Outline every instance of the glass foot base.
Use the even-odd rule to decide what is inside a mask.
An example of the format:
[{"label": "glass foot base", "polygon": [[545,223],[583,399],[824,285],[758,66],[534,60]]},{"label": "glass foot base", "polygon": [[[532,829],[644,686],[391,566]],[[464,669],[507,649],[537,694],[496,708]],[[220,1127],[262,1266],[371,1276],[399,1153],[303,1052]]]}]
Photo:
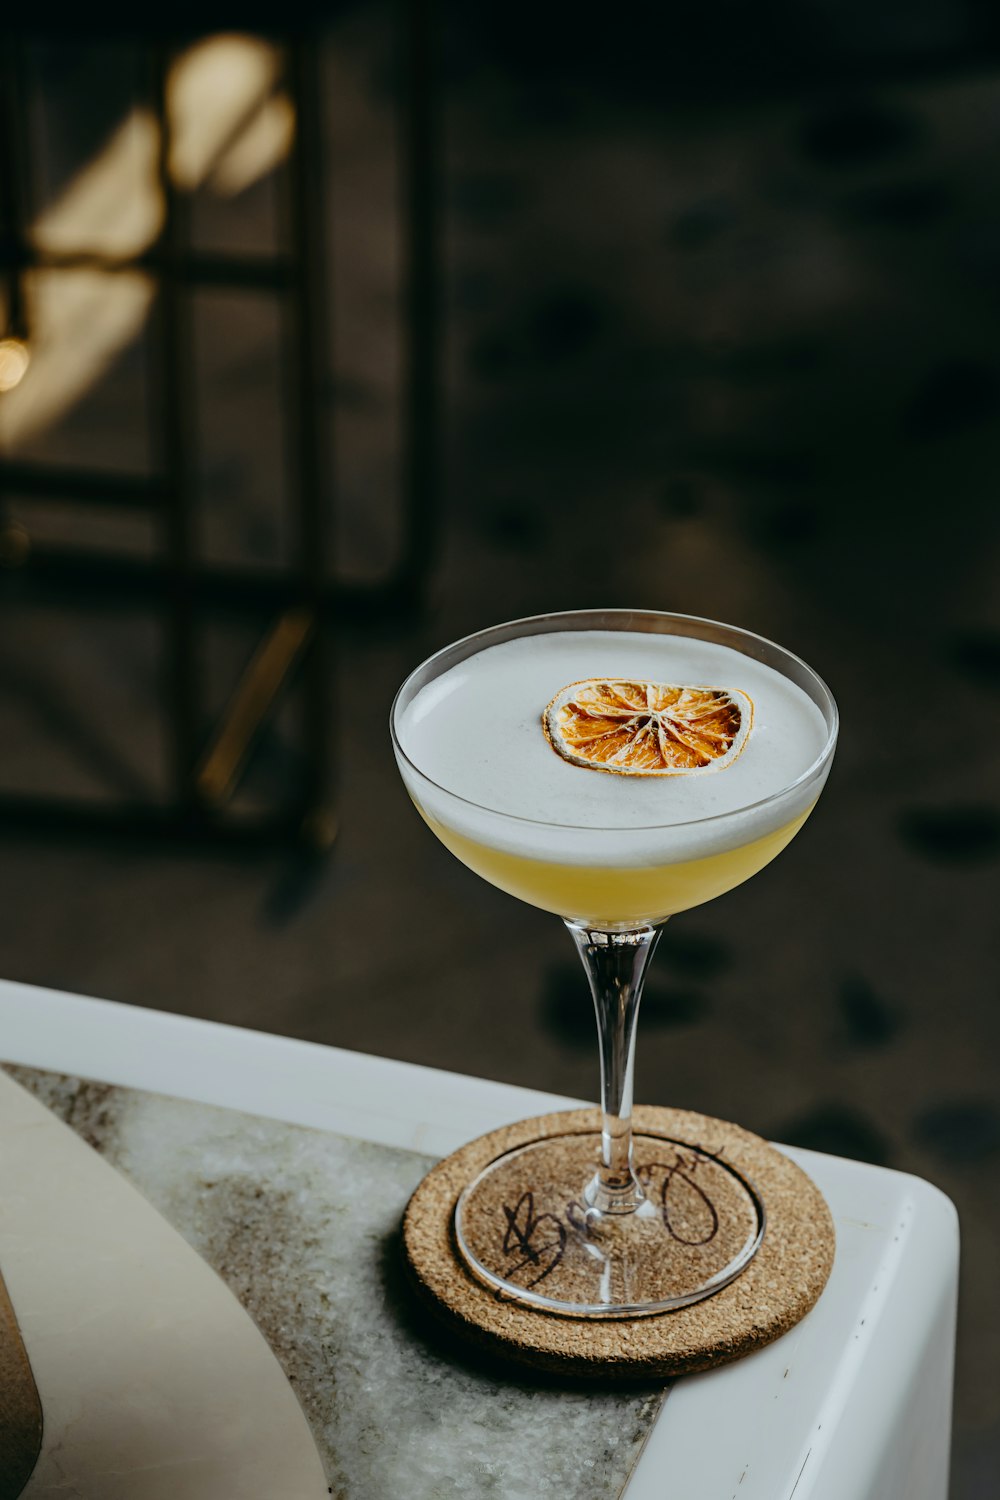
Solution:
[{"label": "glass foot base", "polygon": [[588,1206],[585,1194],[600,1161],[600,1134],[582,1133],[540,1139],[498,1157],[463,1191],[455,1210],[455,1232],[461,1254],[475,1276],[515,1301],[552,1313],[575,1317],[631,1317],[668,1311],[699,1301],[726,1286],[750,1263],[762,1240],[765,1222],[764,1206],[752,1185],[728,1162],[681,1141],[639,1134],[634,1137],[633,1161],[646,1198],[635,1212],[604,1214]]}]

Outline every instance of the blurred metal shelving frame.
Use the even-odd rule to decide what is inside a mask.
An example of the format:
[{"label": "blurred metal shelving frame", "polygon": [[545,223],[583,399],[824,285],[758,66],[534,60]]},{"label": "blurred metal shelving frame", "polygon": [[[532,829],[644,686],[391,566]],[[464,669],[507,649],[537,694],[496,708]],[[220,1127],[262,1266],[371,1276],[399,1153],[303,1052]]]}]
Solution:
[{"label": "blurred metal shelving frame", "polygon": [[[285,199],[289,252],[266,257],[205,254],[189,248],[184,197],[171,177],[167,79],[179,43],[158,38],[144,43],[159,134],[157,170],[164,211],[160,233],[142,254],[116,259],[86,249],[49,253],[33,244],[28,228],[30,167],[23,95],[22,38],[0,37],[0,283],[6,288],[7,336],[31,342],[22,280],[26,272],[90,269],[108,273],[143,271],[156,286],[150,333],[154,398],[151,411],[158,473],[140,478],[17,461],[0,453],[0,600],[86,609],[95,605],[153,612],[162,626],[165,655],[164,715],[171,751],[171,795],[166,801],[108,803],[0,793],[0,828],[248,841],[297,840],[317,850],[330,846],[336,833],[331,637],[339,620],[375,621],[416,611],[423,597],[434,549],[435,438],[438,427],[435,170],[431,14],[426,0],[402,0],[399,126],[402,187],[400,215],[405,275],[402,493],[398,560],[387,577],[367,585],[332,578],[326,562],[334,491],[324,421],[327,262],[322,227],[325,181],[321,157],[322,113],[316,36],[269,37],[285,58],[284,86],[296,115]],[[206,287],[273,293],[284,309],[294,557],[282,573],[207,566],[197,557],[190,293]],[[3,512],[5,496],[15,495],[144,510],[159,521],[160,547],[151,559],[38,544]],[[291,801],[249,816],[229,803],[254,739],[293,675],[302,683],[298,734],[303,775]],[[220,719],[205,733],[199,647],[207,620],[219,616],[242,617],[261,628],[260,642]]]}]

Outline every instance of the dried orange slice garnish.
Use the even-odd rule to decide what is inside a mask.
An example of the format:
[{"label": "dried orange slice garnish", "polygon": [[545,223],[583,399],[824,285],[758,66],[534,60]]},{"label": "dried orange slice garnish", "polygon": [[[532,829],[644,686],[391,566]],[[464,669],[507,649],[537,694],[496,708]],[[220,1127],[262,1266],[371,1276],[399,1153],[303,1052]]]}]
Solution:
[{"label": "dried orange slice garnish", "polygon": [[753,720],[753,702],[746,692],[706,686],[682,686],[625,679],[589,679],[564,686],[552,699],[542,717],[544,732],[554,750],[571,764],[624,775],[659,776],[722,769],[731,764],[744,748]]}]

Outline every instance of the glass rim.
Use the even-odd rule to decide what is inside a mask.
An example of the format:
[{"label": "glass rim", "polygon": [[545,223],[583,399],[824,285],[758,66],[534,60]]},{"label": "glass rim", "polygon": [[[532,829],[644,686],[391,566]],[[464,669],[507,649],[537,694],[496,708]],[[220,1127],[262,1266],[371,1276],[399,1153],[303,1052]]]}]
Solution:
[{"label": "glass rim", "polygon": [[[839,711],[833,694],[823,678],[803,659],[777,642],[741,627],[699,616],[667,611],[621,608],[566,610],[518,618],[471,633],[433,652],[408,673],[393,697],[389,718],[391,740],[395,752],[417,776],[447,797],[493,816],[537,827],[563,829],[586,833],[640,834],[659,830],[689,828],[722,822],[760,810],[779,801],[815,778],[830,758],[837,742],[839,726]],[[478,802],[450,789],[424,772],[403,748],[396,730],[397,708],[401,697],[414,677],[441,657],[501,631],[555,620],[590,616],[603,617],[615,614],[684,622],[696,626],[709,626],[740,635],[746,640],[780,653],[803,670],[818,686],[829,710],[830,722],[827,737],[820,752],[800,775],[783,787],[757,800],[723,812],[665,823],[599,825],[570,823],[528,817]],[[457,659],[461,661],[476,653],[470,651]]]}]

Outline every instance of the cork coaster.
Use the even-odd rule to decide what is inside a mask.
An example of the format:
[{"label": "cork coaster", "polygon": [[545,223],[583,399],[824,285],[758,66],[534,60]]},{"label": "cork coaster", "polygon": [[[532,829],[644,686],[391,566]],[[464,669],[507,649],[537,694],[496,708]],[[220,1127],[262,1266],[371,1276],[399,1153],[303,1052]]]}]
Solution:
[{"label": "cork coaster", "polygon": [[660,1314],[610,1319],[566,1316],[519,1305],[475,1277],[461,1260],[455,1243],[454,1210],[463,1188],[496,1158],[542,1137],[571,1140],[585,1132],[600,1132],[600,1114],[595,1110],[573,1110],[521,1122],[471,1141],[433,1168],[413,1194],[403,1220],[403,1248],[408,1274],[422,1301],[449,1330],[497,1357],[564,1375],[605,1380],[671,1376],[703,1370],[742,1357],[791,1329],[818,1300],[832,1268],[835,1240],[832,1219],[822,1194],[807,1175],[767,1142],[736,1125],[686,1111],[639,1106],[632,1117],[636,1133],[663,1141],[665,1154],[683,1144],[724,1161],[751,1184],[765,1206],[766,1224],[759,1249],[738,1277],[704,1300]]}]

